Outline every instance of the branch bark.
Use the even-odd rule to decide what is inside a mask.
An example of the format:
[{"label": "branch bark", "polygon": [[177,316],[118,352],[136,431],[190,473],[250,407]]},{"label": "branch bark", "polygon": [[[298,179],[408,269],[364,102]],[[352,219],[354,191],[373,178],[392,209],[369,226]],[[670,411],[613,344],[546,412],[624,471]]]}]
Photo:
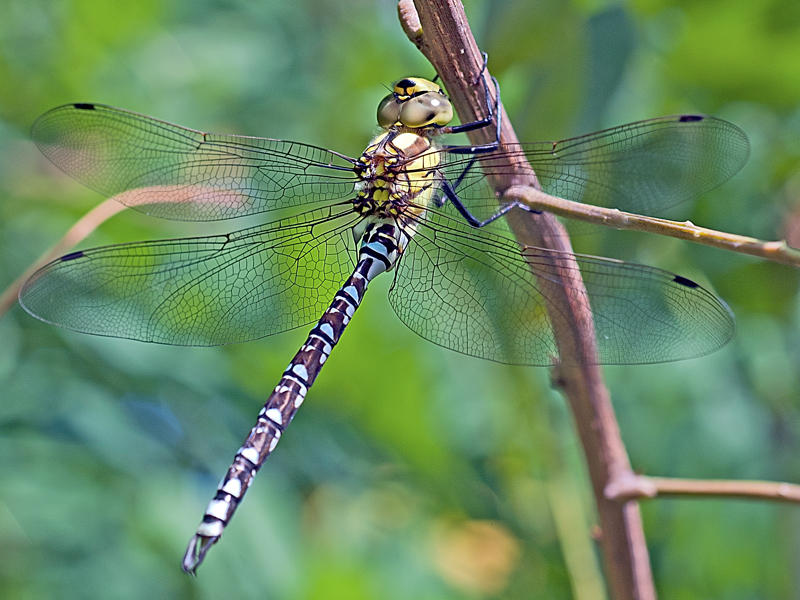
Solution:
[{"label": "branch bark", "polygon": [[670,496],[693,497],[722,497],[774,501],[792,503],[800,503],[800,485],[781,482],[737,480],[700,480],[676,478],[652,477],[630,474],[630,475],[611,482],[606,489],[606,495],[609,499],[618,500],[645,499]]},{"label": "branch bark", "polygon": [[614,209],[605,208],[562,199],[528,187],[519,187],[506,190],[504,196],[522,201],[535,210],[542,210],[558,216],[622,230],[631,230],[662,235],[752,256],[791,266],[800,267],[800,250],[789,246],[785,240],[777,241],[766,241],[700,227],[688,221],[682,222],[675,222],[659,218],[628,213]]},{"label": "branch bark", "polygon": [[[613,598],[617,600],[646,600],[656,598],[638,504],[634,501],[615,501],[604,496],[607,484],[631,472],[629,461],[598,362],[590,307],[585,293],[578,292],[583,286],[576,267],[561,270],[561,278],[570,285],[563,286],[545,277],[539,279],[553,328],[561,362],[554,368],[554,381],[562,390],[569,401],[584,451],[596,501],[602,533],[600,539],[608,584]],[[409,37],[439,73],[462,122],[473,121],[485,115],[484,87],[473,83],[490,74],[482,72],[483,58],[472,35],[461,4],[453,0],[415,0],[417,22],[409,1],[399,3],[400,18]],[[571,252],[571,246],[565,230],[553,215],[544,213],[534,215],[512,210],[508,218],[512,231],[521,245],[562,252]],[[539,183],[529,164],[522,158],[513,173],[491,176],[493,188],[502,193],[512,187],[541,192]],[[502,144],[519,142],[501,105],[499,109],[504,126],[501,137]],[[495,133],[488,128],[470,133],[472,144],[489,143]]]}]

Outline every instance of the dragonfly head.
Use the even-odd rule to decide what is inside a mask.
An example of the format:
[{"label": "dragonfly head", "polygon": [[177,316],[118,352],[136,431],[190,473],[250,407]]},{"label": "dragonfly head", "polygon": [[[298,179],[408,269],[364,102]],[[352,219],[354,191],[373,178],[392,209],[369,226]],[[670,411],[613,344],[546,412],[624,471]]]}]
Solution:
[{"label": "dragonfly head", "polygon": [[422,78],[411,77],[400,80],[396,83],[392,92],[380,102],[377,114],[379,126],[387,128],[398,125],[415,129],[438,126],[446,126],[453,118],[453,110],[450,101],[436,83]]}]

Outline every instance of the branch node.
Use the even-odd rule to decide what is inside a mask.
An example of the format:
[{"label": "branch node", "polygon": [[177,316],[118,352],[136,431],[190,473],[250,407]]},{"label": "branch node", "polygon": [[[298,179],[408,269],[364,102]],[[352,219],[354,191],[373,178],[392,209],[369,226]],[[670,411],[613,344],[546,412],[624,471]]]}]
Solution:
[{"label": "branch node", "polygon": [[604,490],[604,494],[607,499],[614,501],[626,501],[644,498],[655,498],[658,494],[658,488],[654,482],[648,478],[644,476],[637,475],[631,471],[626,471],[610,479]]}]

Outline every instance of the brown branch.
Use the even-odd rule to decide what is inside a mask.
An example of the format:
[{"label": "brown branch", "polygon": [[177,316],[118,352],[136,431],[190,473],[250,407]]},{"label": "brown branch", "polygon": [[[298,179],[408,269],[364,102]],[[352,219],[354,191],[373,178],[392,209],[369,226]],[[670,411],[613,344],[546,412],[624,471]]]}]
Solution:
[{"label": "brown branch", "polygon": [[800,485],[780,482],[737,480],[700,480],[644,476],[631,474],[610,482],[606,489],[606,496],[613,500],[652,499],[661,496],[729,497],[747,499],[768,500],[791,503],[800,503]]},{"label": "brown branch", "polygon": [[[560,365],[555,368],[554,380],[568,398],[583,447],[596,500],[602,532],[600,539],[608,583],[615,600],[646,600],[656,598],[638,504],[634,501],[619,502],[605,497],[607,483],[630,472],[630,465],[598,363],[590,308],[576,264],[566,269],[562,263],[559,269],[562,280],[569,285],[561,285],[546,277],[539,278],[558,348]],[[399,6],[400,17],[410,39],[428,59],[440,75],[462,122],[473,121],[485,115],[484,87],[473,83],[490,75],[481,72],[483,60],[471,32],[460,3],[453,0],[415,0],[420,26],[410,20],[410,2],[402,1]],[[546,213],[532,215],[513,210],[508,220],[520,245],[570,253],[571,247],[566,232],[554,216]],[[489,174],[494,189],[500,192],[519,186],[539,192],[540,186],[529,164],[522,159],[512,173]],[[519,142],[501,105],[499,109],[503,120],[501,143]],[[473,144],[492,142],[494,133],[486,128],[470,133]],[[557,267],[555,260],[550,267],[552,273]]]},{"label": "brown branch", "polygon": [[791,247],[784,241],[765,241],[697,226],[689,221],[683,222],[675,222],[659,218],[639,215],[562,199],[528,187],[506,189],[504,196],[520,200],[533,209],[546,211],[559,216],[623,230],[630,230],[657,234],[693,242],[735,252],[754,256],[779,263],[800,267],[800,250]]},{"label": "brown branch", "polygon": [[6,313],[17,300],[20,289],[26,280],[38,269],[45,264],[67,252],[91,233],[102,223],[125,208],[124,206],[112,198],[106,200],[95,207],[78,220],[56,244],[47,251],[38,259],[0,295],[0,318]]}]

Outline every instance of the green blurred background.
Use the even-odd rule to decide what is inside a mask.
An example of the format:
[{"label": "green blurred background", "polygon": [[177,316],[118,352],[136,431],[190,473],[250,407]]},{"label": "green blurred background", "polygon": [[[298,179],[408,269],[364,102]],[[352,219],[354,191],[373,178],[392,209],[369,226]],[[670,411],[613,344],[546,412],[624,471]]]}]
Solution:
[{"label": "green blurred background", "polygon": [[[218,481],[305,333],[301,330],[246,344],[213,349],[173,348],[80,335],[40,323],[15,306],[0,323],[0,599],[52,598],[123,599],[243,598],[300,599],[601,598],[602,584],[589,530],[595,514],[565,401],[549,387],[548,370],[507,367],[457,355],[419,339],[398,321],[385,298],[391,277],[379,278],[276,452],[265,466],[221,542],[211,551],[196,580],[183,575],[178,562]],[[49,166],[27,137],[37,115],[65,102],[103,102],[205,130],[302,140],[357,155],[374,132],[375,107],[387,84],[407,74],[432,75],[431,69],[404,36],[389,0],[136,0],[1,0],[0,5],[0,288],[8,284],[101,198]],[[800,214],[800,4],[795,0],[645,0],[631,1],[501,0],[467,3],[467,11],[521,140],[557,139],[647,117],[684,112],[710,112],[746,129],[754,146],[750,162],[732,182],[666,215],[768,240],[798,234]],[[702,478],[800,480],[800,311],[797,270],[711,249],[645,235],[606,232],[576,240],[578,250],[665,268],[714,287],[738,315],[738,336],[728,347],[706,358],[665,365],[608,368],[606,372],[633,467],[646,474]],[[642,506],[654,574],[661,598],[800,599],[800,507],[722,500],[655,500]],[[200,227],[124,212],[102,226],[82,246],[237,229],[236,222]]]}]

